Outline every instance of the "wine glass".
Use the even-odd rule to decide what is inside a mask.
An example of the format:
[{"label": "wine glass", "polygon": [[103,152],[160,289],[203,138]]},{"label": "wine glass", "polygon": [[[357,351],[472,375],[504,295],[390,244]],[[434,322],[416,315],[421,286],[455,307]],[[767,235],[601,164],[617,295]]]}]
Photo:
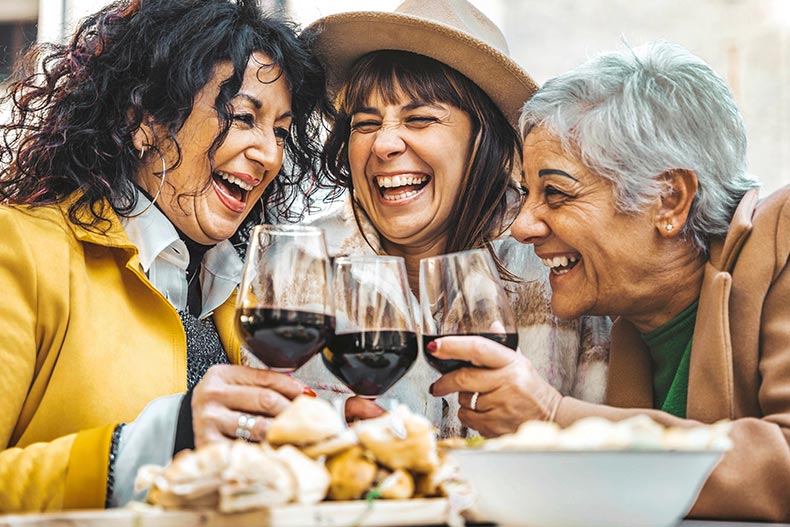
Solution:
[{"label": "wine glass", "polygon": [[341,257],[334,261],[334,281],[336,326],[334,335],[322,353],[323,362],[330,371],[355,394],[364,398],[373,399],[385,392],[401,379],[416,360],[418,355],[418,346],[410,292],[407,283],[404,258],[387,256],[370,256],[366,257]]},{"label": "wine glass", "polygon": [[333,333],[334,323],[329,261],[324,234],[321,228],[293,225],[258,225],[253,230],[244,266],[236,310],[237,328],[244,346],[271,370],[283,372],[292,372],[304,364],[320,350]]},{"label": "wine glass", "polygon": [[477,249],[421,259],[420,264],[419,282],[422,325],[422,341],[425,358],[430,365],[443,374],[472,364],[463,360],[438,359],[426,351],[428,344],[437,338],[453,335],[479,335],[495,341],[515,350],[518,345],[518,335],[513,314],[492,258],[486,250]]}]

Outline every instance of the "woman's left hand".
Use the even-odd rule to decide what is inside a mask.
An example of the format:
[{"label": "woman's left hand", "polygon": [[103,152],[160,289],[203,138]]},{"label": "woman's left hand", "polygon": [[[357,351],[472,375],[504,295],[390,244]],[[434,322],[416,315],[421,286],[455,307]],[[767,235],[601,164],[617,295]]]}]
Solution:
[{"label": "woman's left hand", "polygon": [[378,417],[387,411],[374,402],[364,398],[355,396],[348,398],[345,402],[345,415],[346,421],[350,423],[357,420],[364,420]]},{"label": "woman's left hand", "polygon": [[[445,374],[431,386],[431,395],[440,396],[458,392],[460,408],[457,416],[463,424],[478,431],[481,435],[490,437],[513,432],[526,420],[552,420],[562,397],[560,393],[543,379],[531,363],[521,352],[513,350],[489,339],[478,336],[450,336],[435,340],[435,349],[429,350],[437,359],[454,359],[470,361],[477,368],[467,367]],[[476,400],[472,410],[473,396]]]}]

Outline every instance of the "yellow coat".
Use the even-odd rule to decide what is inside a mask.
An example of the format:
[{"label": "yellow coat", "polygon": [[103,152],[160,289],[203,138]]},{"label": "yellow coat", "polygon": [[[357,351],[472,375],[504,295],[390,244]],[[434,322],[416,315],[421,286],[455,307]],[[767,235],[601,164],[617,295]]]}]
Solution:
[{"label": "yellow coat", "polygon": [[[110,439],[116,423],[132,421],[153,398],[186,391],[186,338],[180,318],[173,306],[150,284],[140,265],[136,251],[113,212],[107,233],[90,232],[67,221],[68,203],[37,208],[0,206],[0,293],[0,442],[5,446],[0,455],[0,512],[104,507]],[[234,294],[213,313],[219,335],[232,363],[239,363],[239,344],[233,328]]]}]

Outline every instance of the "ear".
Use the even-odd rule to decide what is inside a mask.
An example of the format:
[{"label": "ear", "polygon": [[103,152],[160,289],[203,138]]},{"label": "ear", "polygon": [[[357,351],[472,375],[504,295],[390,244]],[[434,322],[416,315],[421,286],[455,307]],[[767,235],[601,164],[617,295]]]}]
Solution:
[{"label": "ear", "polygon": [[655,215],[654,223],[660,235],[666,238],[673,238],[679,234],[687,219],[694,198],[699,187],[695,171],[687,169],[672,169],[661,174],[660,178],[665,188],[660,198],[660,202]]},{"label": "ear", "polygon": [[135,149],[140,153],[141,159],[143,154],[156,144],[157,135],[153,121],[147,114],[140,126],[131,133],[131,138]]}]

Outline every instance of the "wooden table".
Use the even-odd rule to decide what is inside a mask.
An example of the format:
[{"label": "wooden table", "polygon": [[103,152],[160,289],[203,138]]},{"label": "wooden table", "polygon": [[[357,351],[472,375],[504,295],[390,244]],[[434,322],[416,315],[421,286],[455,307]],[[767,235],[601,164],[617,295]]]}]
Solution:
[{"label": "wooden table", "polygon": [[[38,514],[0,515],[0,527],[241,527],[263,527],[267,526],[286,527],[350,527],[356,525],[361,527],[386,526],[394,527],[423,526],[440,526],[441,522],[425,521],[424,518],[447,513],[439,503],[417,504],[413,508],[398,506],[396,517],[392,506],[375,507],[362,517],[357,503],[350,507],[345,507],[341,504],[328,512],[324,503],[318,510],[315,506],[293,506],[274,511],[262,510],[226,515],[213,512],[149,512],[124,509]],[[677,527],[790,527],[790,524],[780,524],[683,520]],[[466,527],[497,527],[492,523],[468,523]],[[398,524],[392,524],[395,518]]]}]

